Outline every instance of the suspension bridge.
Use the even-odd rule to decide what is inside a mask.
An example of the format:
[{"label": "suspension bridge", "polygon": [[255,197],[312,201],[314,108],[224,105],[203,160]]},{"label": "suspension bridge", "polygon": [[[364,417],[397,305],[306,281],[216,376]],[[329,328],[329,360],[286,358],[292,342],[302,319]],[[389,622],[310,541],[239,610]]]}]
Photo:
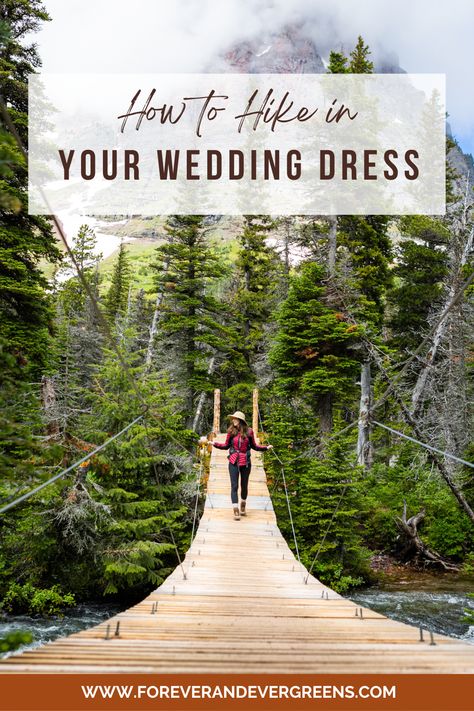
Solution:
[{"label": "suspension bridge", "polygon": [[[229,497],[229,478],[225,451],[212,449],[204,510],[187,554],[165,582],[141,602],[98,625],[47,644],[0,660],[0,673],[302,673],[474,673],[474,647],[458,640],[395,621],[346,599],[321,583],[299,562],[279,531],[268,488],[261,455],[254,452],[246,518],[234,522]],[[216,396],[214,415],[214,431],[219,432],[219,400]],[[254,400],[253,426],[257,433],[258,407]],[[291,517],[290,497],[284,480],[289,512]],[[225,436],[219,433],[216,440],[223,441]]]}]

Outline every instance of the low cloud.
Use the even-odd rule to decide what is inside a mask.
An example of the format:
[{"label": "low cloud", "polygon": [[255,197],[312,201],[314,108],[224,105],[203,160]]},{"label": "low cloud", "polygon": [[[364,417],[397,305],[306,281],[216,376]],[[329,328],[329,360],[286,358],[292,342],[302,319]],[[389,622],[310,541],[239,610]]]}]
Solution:
[{"label": "low cloud", "polygon": [[377,60],[398,58],[401,67],[409,72],[438,72],[447,74],[448,106],[454,131],[465,139],[468,148],[473,129],[474,98],[470,90],[472,66],[472,36],[474,28],[474,7],[471,0],[450,0],[449,4],[427,0],[267,0],[227,0],[221,3],[214,0],[136,0],[132,3],[115,0],[44,0],[52,19],[37,38],[45,72],[198,72],[210,67],[217,56],[236,43],[251,38],[261,38],[263,44],[265,37],[290,23],[303,23],[307,32],[314,40],[321,55],[327,54],[331,48],[352,48],[361,33]]}]

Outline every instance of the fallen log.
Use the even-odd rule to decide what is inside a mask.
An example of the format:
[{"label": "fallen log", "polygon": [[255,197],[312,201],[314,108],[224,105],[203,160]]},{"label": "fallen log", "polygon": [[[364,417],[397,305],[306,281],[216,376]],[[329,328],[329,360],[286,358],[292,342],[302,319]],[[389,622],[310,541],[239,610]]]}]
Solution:
[{"label": "fallen log", "polygon": [[405,500],[404,502],[402,517],[395,518],[398,527],[405,540],[405,545],[402,552],[402,555],[405,561],[414,559],[418,561],[433,565],[437,565],[448,571],[455,572],[459,572],[459,567],[452,563],[447,561],[440,555],[434,551],[430,550],[419,537],[418,530],[419,525],[425,517],[426,513],[424,508],[416,514],[407,519],[407,505]]}]

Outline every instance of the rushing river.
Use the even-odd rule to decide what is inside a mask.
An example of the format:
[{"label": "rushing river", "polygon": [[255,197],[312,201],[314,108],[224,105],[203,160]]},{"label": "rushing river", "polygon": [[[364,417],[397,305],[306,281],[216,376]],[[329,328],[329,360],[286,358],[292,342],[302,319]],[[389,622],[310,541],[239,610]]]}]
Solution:
[{"label": "rushing river", "polygon": [[[20,616],[0,616],[0,638],[11,632],[30,632],[34,638],[31,644],[22,646],[18,651],[33,648],[62,636],[68,635],[93,626],[120,612],[123,607],[106,604],[80,604],[65,613],[64,617],[33,617],[24,615]],[[0,656],[8,656],[11,652]]]},{"label": "rushing river", "polygon": [[372,588],[365,590],[357,591],[350,594],[351,600],[393,619],[420,627],[427,630],[459,638],[474,645],[474,626],[463,621],[464,609],[468,608],[474,611],[474,598],[468,597],[466,593],[457,591],[447,592],[436,591],[384,590]]},{"label": "rushing river", "polygon": [[[354,601],[394,619],[414,625],[421,626],[425,629],[459,638],[474,645],[474,626],[462,621],[465,607],[474,610],[474,598],[467,597],[468,586],[464,585],[454,585],[452,590],[424,589],[413,590],[401,589],[399,583],[396,589],[371,588],[351,593],[349,597]],[[65,635],[85,629],[103,621],[121,610],[120,606],[83,604],[66,613],[64,617],[42,618],[23,616],[7,616],[0,619],[0,637],[11,631],[27,631],[33,634],[34,642],[26,648],[32,648]],[[428,588],[438,587],[431,584]]]}]

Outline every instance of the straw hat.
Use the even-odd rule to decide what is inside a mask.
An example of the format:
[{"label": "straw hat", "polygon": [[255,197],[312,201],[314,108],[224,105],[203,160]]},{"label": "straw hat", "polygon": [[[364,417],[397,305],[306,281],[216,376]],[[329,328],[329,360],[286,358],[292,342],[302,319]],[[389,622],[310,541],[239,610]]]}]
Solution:
[{"label": "straw hat", "polygon": [[236,418],[242,420],[247,425],[246,418],[243,412],[239,411],[237,411],[230,415],[228,415],[228,419]]}]

